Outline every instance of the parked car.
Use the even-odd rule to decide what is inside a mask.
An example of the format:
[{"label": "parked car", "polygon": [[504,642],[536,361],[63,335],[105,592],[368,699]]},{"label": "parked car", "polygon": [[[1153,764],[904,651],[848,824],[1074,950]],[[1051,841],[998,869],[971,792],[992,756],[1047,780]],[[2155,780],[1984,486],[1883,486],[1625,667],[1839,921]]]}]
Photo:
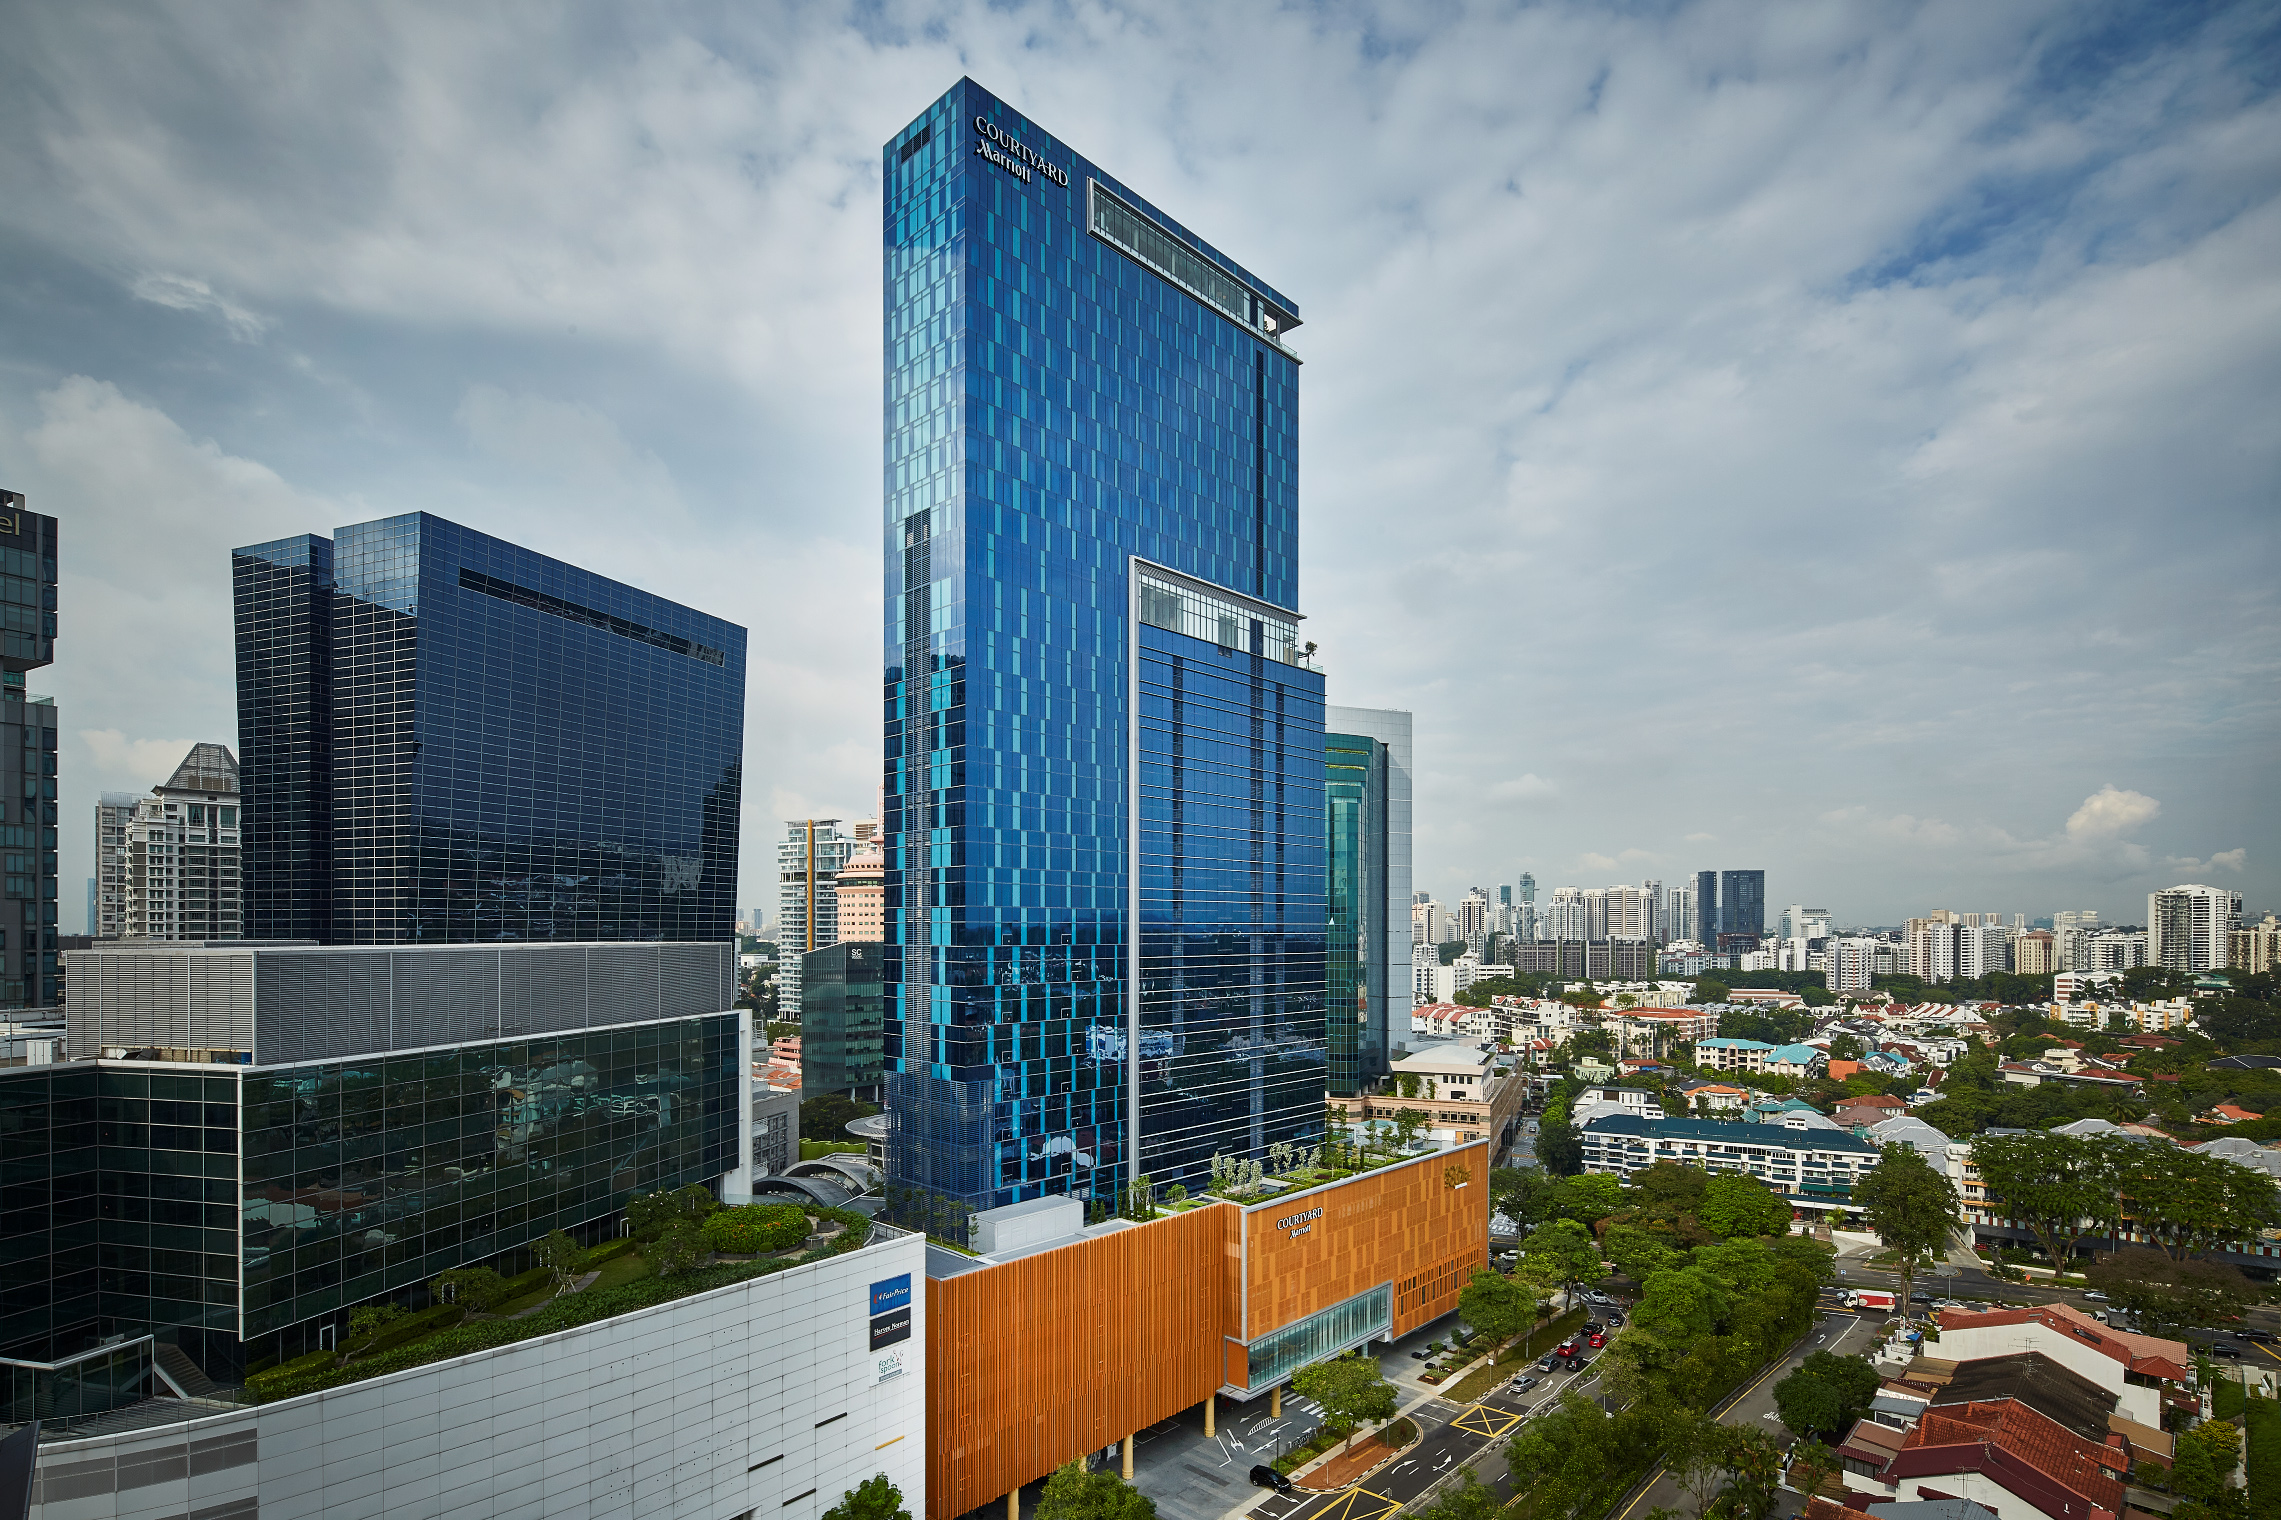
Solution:
[{"label": "parked car", "polygon": [[2088,1300],[2102,1302],[2107,1301],[2108,1295],[2100,1291],[2092,1290],[2084,1293],[2083,1297]]},{"label": "parked car", "polygon": [[2281,1344],[2281,1337],[2271,1331],[2255,1328],[2242,1328],[2233,1332],[2237,1339],[2264,1344]]},{"label": "parked car", "polygon": [[1295,1486],[1291,1479],[1265,1463],[1251,1467],[1249,1478],[1254,1484],[1269,1488],[1281,1495],[1294,1492]]},{"label": "parked car", "polygon": [[1428,1359],[1434,1354],[1430,1351],[1425,1349],[1414,1349],[1409,1354],[1411,1358],[1422,1360]]}]

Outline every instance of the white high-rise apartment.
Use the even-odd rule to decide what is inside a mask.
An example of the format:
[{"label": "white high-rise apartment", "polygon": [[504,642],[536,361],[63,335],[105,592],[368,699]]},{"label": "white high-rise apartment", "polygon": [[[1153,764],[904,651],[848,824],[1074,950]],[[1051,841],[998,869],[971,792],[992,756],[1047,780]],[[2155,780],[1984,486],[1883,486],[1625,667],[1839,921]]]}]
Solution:
[{"label": "white high-rise apartment", "polygon": [[2238,892],[2201,885],[2181,885],[2148,895],[2147,926],[2149,963],[2180,971],[2223,969],[2228,964],[2229,936],[2241,913],[2242,898]]},{"label": "white high-rise apartment", "polygon": [[843,829],[841,818],[790,820],[779,846],[780,905],[777,917],[778,971],[778,1008],[788,1012],[800,1008],[802,954],[839,943],[837,881],[857,842],[854,833]]},{"label": "white high-rise apartment", "polygon": [[1585,889],[1570,886],[1555,888],[1543,915],[1545,928],[1540,937],[1547,940],[1582,939],[1596,937],[1588,933],[1588,899]]},{"label": "white high-rise apartment", "polygon": [[1650,879],[1642,881],[1641,888],[1648,898],[1646,937],[1661,940],[1673,937],[1663,918],[1663,887],[1660,880]]},{"label": "white high-rise apartment", "polygon": [[1602,931],[1587,937],[1617,939],[1649,939],[1654,937],[1654,894],[1646,887],[1616,886],[1602,890]]},{"label": "white high-rise apartment", "polygon": [[242,937],[241,841],[238,762],[227,746],[196,744],[168,780],[147,797],[115,792],[101,794],[97,808],[97,881],[95,934],[104,938],[146,938],[168,940],[227,940]]},{"label": "white high-rise apartment", "polygon": [[1891,949],[1889,942],[1870,937],[1846,937],[1835,940],[1828,951],[1825,974],[1827,989],[1833,993],[1865,992],[1871,989],[1873,976],[1877,974],[1880,955]]},{"label": "white high-rise apartment", "polygon": [[1662,923],[1662,937],[1669,941],[1690,941],[1694,939],[1696,927],[1696,892],[1691,884],[1671,888],[1668,893]]},{"label": "white high-rise apartment", "polygon": [[2147,932],[2116,929],[2081,934],[2076,947],[2078,964],[2074,969],[2080,972],[2112,972],[2150,964],[2149,943],[2150,937]]},{"label": "white high-rise apartment", "polygon": [[[1978,925],[1967,925],[1956,929],[1955,974],[1960,978],[1973,978],[2011,970],[2010,931],[1997,922],[1984,922]],[[1984,915],[1993,920],[1997,915]]]},{"label": "white high-rise apartment", "polygon": [[1905,926],[1908,950],[1908,971],[1927,982],[1945,982],[1956,975],[1958,925],[1951,921],[1954,916],[1944,912],[1931,917],[1909,919]]},{"label": "white high-rise apartment", "polygon": [[1477,948],[1485,938],[1489,927],[1489,896],[1485,888],[1475,887],[1469,891],[1458,905],[1456,937]]}]

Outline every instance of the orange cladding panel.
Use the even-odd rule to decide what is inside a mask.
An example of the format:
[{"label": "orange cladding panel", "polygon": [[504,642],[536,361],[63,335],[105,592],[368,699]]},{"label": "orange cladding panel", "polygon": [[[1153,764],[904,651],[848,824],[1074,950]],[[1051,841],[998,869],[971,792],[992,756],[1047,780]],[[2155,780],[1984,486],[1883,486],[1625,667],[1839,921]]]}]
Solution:
[{"label": "orange cladding panel", "polygon": [[1222,1336],[1234,1330],[1233,1281],[1226,1264],[1235,1252],[1239,1212],[1234,1206],[1216,1205],[928,1282],[928,1514],[938,1520],[974,1509],[1060,1466],[1198,1403],[1220,1386],[1223,1370]]},{"label": "orange cladding panel", "polygon": [[1488,1258],[1488,1143],[1478,1143],[1388,1167],[1286,1200],[1245,1210],[1248,1321],[1241,1332],[1247,1342],[1387,1282],[1393,1286],[1393,1330],[1398,1336],[1456,1308],[1458,1293]]}]

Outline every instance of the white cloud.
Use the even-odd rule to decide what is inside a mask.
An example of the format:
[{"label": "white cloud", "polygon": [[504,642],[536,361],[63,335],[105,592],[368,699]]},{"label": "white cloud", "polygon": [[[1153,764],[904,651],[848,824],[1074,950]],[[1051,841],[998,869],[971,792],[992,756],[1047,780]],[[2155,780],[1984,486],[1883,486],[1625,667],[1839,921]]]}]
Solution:
[{"label": "white cloud", "polygon": [[1558,789],[1554,783],[1532,773],[1495,782],[1487,790],[1487,800],[1494,802],[1523,802],[1544,800],[1557,795]]},{"label": "white cloud", "polygon": [[256,341],[269,324],[265,320],[217,295],[204,281],[177,275],[146,273],[135,280],[129,289],[137,299],[177,310],[212,313],[220,318],[233,338],[241,342]]},{"label": "white cloud", "polygon": [[[113,404],[127,459],[183,457],[195,521],[152,518],[177,488],[81,449],[65,475],[34,457],[31,482],[72,511],[69,544],[166,545],[168,574],[71,562],[134,591],[76,590],[62,680],[88,690],[78,722],[127,734],[229,731],[225,622],[181,600],[218,545],[422,505],[747,622],[754,632],[748,812],[863,807],[877,776],[880,143],[963,72],[984,80],[1302,304],[1303,609],[1330,659],[1333,699],[1417,710],[1420,886],[1507,879],[1524,859],[1574,859],[1615,832],[1685,842],[1691,867],[1766,866],[1769,894],[1879,921],[1996,881],[2039,912],[2112,882],[2121,910],[2154,860],[2240,840],[2245,891],[2281,888],[2281,814],[2238,807],[2281,744],[2281,614],[2262,562],[2281,441],[2265,415],[2281,347],[2281,110],[2239,9],[2149,11],[2128,50],[2085,45],[2111,18],[2054,0],[1825,12],[1696,0],[1655,8],[1116,8],[887,0],[849,27],[838,12],[764,2],[738,11],[630,11],[610,28],[460,7],[160,12],[125,30],[72,6],[27,9],[0,64],[0,90],[41,105],[0,121],[0,192],[12,245],[116,292],[120,310],[10,305],[0,414],[30,416],[96,353],[119,356],[104,378],[180,436],[157,453]],[[2159,774],[2161,813],[2107,801],[2063,827],[2050,800]],[[746,881],[766,893],[766,851],[748,849]]]},{"label": "white cloud", "polygon": [[2087,798],[2067,820],[2066,829],[2070,836],[2083,839],[2109,838],[2135,832],[2160,814],[2162,805],[2154,798],[2135,791],[2120,790],[2109,784]]},{"label": "white cloud", "polygon": [[85,778],[87,792],[116,791],[146,792],[170,777],[197,740],[131,738],[118,729],[80,730],[76,733],[91,760],[94,771]]},{"label": "white cloud", "polygon": [[1616,869],[1617,861],[1612,857],[1595,852],[1584,852],[1577,857],[1580,864],[1586,870],[1597,872],[1609,872]]}]

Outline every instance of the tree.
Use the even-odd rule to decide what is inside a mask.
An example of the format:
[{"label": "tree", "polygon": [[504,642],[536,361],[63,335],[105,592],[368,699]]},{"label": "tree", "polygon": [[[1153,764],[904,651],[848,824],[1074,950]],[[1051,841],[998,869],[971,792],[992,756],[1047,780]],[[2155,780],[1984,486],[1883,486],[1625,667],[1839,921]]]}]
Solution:
[{"label": "tree", "polygon": [[540,1240],[533,1248],[537,1263],[551,1272],[555,1279],[558,1292],[567,1290],[583,1270],[586,1252],[566,1233],[558,1228]]},{"label": "tree", "polygon": [[1059,1468],[1048,1478],[1036,1510],[1036,1520],[1155,1520],[1155,1503],[1113,1473],[1088,1471],[1083,1458],[1076,1458]]},{"label": "tree", "polygon": [[1503,1167],[1491,1170],[1488,1182],[1492,1209],[1525,1229],[1551,1217],[1556,1207],[1557,1180],[1539,1168]]},{"label": "tree", "polygon": [[2263,1294],[2233,1266],[2209,1261],[2176,1260],[2160,1249],[2132,1248],[2106,1255],[2087,1269],[2086,1278],[2109,1298],[2114,1307],[2135,1316],[2143,1333],[2160,1336],[2176,1330],[2213,1324],[2260,1300]]},{"label": "tree", "polygon": [[1559,1214],[1563,1217],[1588,1227],[1618,1212],[1624,1204],[1624,1186],[1621,1179],[1607,1174],[1585,1174],[1566,1179],[1559,1184]]},{"label": "tree", "polygon": [[1831,1060],[1857,1060],[1865,1053],[1863,1043],[1857,1036],[1841,1033],[1832,1039],[1828,1053]]},{"label": "tree", "polygon": [[1705,978],[1697,981],[1691,1001],[1698,1005],[1721,1003],[1727,1001],[1731,989],[1724,984]]},{"label": "tree", "polygon": [[1764,1520],[1775,1504],[1780,1478],[1780,1452],[1770,1437],[1756,1428],[1722,1426],[1725,1465],[1730,1481],[1713,1510],[1723,1520]]},{"label": "tree", "polygon": [[2223,1158],[2166,1147],[2133,1146],[2123,1166],[2123,1207],[2140,1230],[2175,1259],[2250,1239],[2276,1216],[2276,1197],[2273,1179],[2266,1173]]},{"label": "tree", "polygon": [[1394,1126],[1398,1142],[1405,1151],[1415,1144],[1420,1134],[1427,1126],[1428,1116],[1424,1111],[1414,1108],[1404,1107],[1395,1115]]},{"label": "tree", "polygon": [[851,1138],[846,1129],[847,1122],[877,1113],[877,1107],[855,1101],[837,1092],[824,1092],[804,1100],[800,1106],[800,1136],[803,1140],[836,1143],[851,1143]]},{"label": "tree", "polygon": [[1606,1259],[1614,1263],[1623,1274],[1643,1284],[1654,1272],[1669,1270],[1680,1265],[1683,1259],[1680,1254],[1640,1229],[1624,1224],[1611,1224],[1603,1237],[1602,1246]]},{"label": "tree", "polygon": [[1773,1393],[1782,1423],[1801,1438],[1832,1438],[1843,1435],[1865,1412],[1880,1386],[1879,1374],[1866,1358],[1818,1351],[1808,1356],[1795,1371],[1775,1384]]},{"label": "tree", "polygon": [[2107,1136],[2083,1137],[2038,1132],[1980,1138],[1973,1143],[1972,1158],[1989,1198],[2042,1245],[2056,1269],[2064,1269],[2080,1241],[2090,1236],[2115,1234],[2125,1161],[2142,1147]]},{"label": "tree", "polygon": [[349,1318],[349,1336],[341,1347],[336,1365],[346,1365],[352,1348],[359,1342],[368,1343],[384,1329],[404,1316],[405,1310],[400,1306],[390,1303],[359,1307],[351,1311]]},{"label": "tree", "polygon": [[898,1487],[883,1473],[865,1480],[852,1489],[845,1491],[840,1502],[826,1511],[822,1520],[912,1520],[912,1516],[903,1506],[903,1498]]},{"label": "tree", "polygon": [[1476,1271],[1460,1295],[1459,1310],[1465,1322],[1500,1343],[1527,1329],[1534,1319],[1536,1299],[1533,1292],[1503,1275],[1485,1269]]},{"label": "tree", "polygon": [[653,1242],[670,1222],[676,1219],[700,1220],[721,1206],[713,1194],[701,1184],[692,1183],[673,1190],[635,1196],[627,1202],[625,1214],[629,1234],[639,1242]]},{"label": "tree", "polygon": [[1349,1439],[1362,1422],[1390,1419],[1396,1410],[1395,1389],[1385,1380],[1377,1359],[1350,1352],[1300,1370],[1292,1376],[1292,1389],[1320,1406],[1327,1428]]},{"label": "tree", "polygon": [[1921,1262],[1942,1246],[1958,1223],[1959,1200],[1956,1188],[1944,1174],[1935,1171],[1913,1147],[1887,1143],[1878,1164],[1854,1183],[1853,1202],[1863,1211],[1870,1226],[1886,1246],[1897,1253],[1901,1290],[1900,1310],[1904,1318],[1908,1315],[1913,1278]]},{"label": "tree", "polygon": [[673,1219],[664,1226],[655,1240],[645,1246],[643,1254],[658,1277],[670,1277],[692,1269],[704,1261],[708,1253],[695,1220],[682,1217]]},{"label": "tree", "polygon": [[430,1283],[430,1292],[438,1301],[456,1304],[470,1314],[487,1313],[507,1296],[507,1284],[498,1272],[488,1267],[448,1269]]},{"label": "tree", "polygon": [[1725,1480],[1725,1446],[1721,1428],[1714,1418],[1691,1411],[1681,1411],[1671,1424],[1665,1451],[1665,1464],[1675,1483],[1692,1498],[1697,1516],[1704,1514]]},{"label": "tree", "polygon": [[1810,1496],[1821,1492],[1824,1484],[1842,1470],[1842,1463],[1835,1451],[1819,1440],[1803,1439],[1794,1450],[1792,1459],[1795,1467],[1801,1470],[1801,1490]]},{"label": "tree", "polygon": [[1569,1177],[1580,1173],[1583,1162],[1583,1146],[1579,1135],[1569,1121],[1566,1105],[1547,1108],[1541,1120],[1534,1148],[1537,1159],[1544,1170],[1557,1176]]},{"label": "tree", "polygon": [[1755,1179],[1744,1174],[1721,1172],[1710,1178],[1696,1216],[1710,1232],[1723,1237],[1783,1235],[1788,1231],[1794,1213],[1787,1202]]},{"label": "tree", "polygon": [[2223,1499],[2238,1461],[2241,1432],[2228,1421],[2212,1420],[2203,1421],[2177,1438],[2170,1486],[2182,1497],[2204,1506],[2217,1506]]},{"label": "tree", "polygon": [[1600,1248],[1583,1226],[1565,1218],[1537,1227],[1523,1243],[1523,1254],[1565,1288],[1573,1288],[1578,1282],[1595,1282],[1605,1275]]}]

